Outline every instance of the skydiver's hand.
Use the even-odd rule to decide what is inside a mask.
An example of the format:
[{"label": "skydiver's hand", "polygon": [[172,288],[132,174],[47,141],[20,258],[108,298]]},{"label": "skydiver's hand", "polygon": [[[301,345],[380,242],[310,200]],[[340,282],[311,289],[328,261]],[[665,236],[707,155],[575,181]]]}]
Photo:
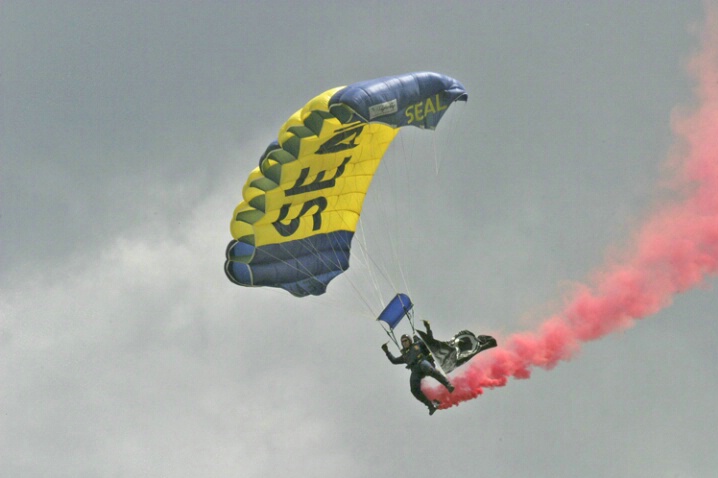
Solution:
[{"label": "skydiver's hand", "polygon": [[423,320],[423,323],[426,329],[427,328],[431,325],[430,324],[428,320]]},{"label": "skydiver's hand", "polygon": [[384,352],[388,352],[388,343],[384,343],[381,347]]}]

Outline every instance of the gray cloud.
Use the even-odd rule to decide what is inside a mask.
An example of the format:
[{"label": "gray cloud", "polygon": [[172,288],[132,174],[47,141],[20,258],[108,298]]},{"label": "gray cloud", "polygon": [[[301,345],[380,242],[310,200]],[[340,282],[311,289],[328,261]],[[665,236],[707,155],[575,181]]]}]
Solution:
[{"label": "gray cloud", "polygon": [[[280,2],[168,5],[5,2],[0,27],[2,66],[0,249],[0,475],[19,477],[44,476],[422,476],[442,474],[507,476],[711,476],[718,464],[712,445],[717,439],[714,296],[710,286],[681,295],[671,307],[626,331],[586,345],[578,358],[431,417],[409,394],[407,370],[389,365],[378,347],[386,339],[363,300],[380,307],[358,253],[349,272],[332,283],[326,296],[299,300],[279,291],[239,288],[226,281],[222,270],[229,220],[247,174],[283,121],[306,101],[326,88],[383,75],[430,68],[457,77],[465,84],[471,96],[429,140],[411,132],[400,135],[374,185],[362,220],[372,252],[395,274],[400,262],[420,317],[430,319],[438,336],[447,336],[464,327],[504,335],[533,327],[560,304],[571,283],[585,280],[614,244],[621,244],[657,198],[655,185],[672,141],[670,111],[690,99],[691,85],[683,64],[698,43],[690,28],[704,19],[700,3],[664,1],[649,4],[496,2],[451,3],[379,2],[304,6]],[[386,233],[398,242],[401,255],[386,249]],[[396,211],[381,204],[382,194],[396,202]],[[377,219],[397,213],[397,225]],[[434,138],[440,163],[433,164]]]}]

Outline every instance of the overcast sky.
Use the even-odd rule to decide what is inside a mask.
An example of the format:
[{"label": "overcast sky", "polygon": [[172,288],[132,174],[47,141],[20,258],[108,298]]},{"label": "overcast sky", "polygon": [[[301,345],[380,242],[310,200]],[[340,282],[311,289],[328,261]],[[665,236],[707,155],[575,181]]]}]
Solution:
[{"label": "overcast sky", "polygon": [[[626,331],[586,345],[577,358],[432,416],[409,394],[408,370],[389,364],[379,347],[387,339],[371,315],[397,291],[388,287],[374,293],[368,281],[370,269],[356,253],[350,271],[334,281],[325,296],[298,299],[283,291],[235,287],[224,277],[223,266],[231,216],[247,175],[285,120],[313,96],[329,88],[386,75],[431,69],[458,78],[469,92],[468,104],[454,106],[435,133],[402,131],[373,183],[361,222],[378,261],[406,279],[397,286],[411,293],[420,319],[429,319],[440,339],[465,328],[502,337],[533,328],[560,306],[571,284],[585,281],[660,202],[666,162],[675,140],[670,121],[677,107],[692,104],[692,83],[685,62],[698,48],[704,8],[700,1],[342,2],[38,2],[9,0],[0,5],[0,475],[16,477],[232,477],[303,476],[335,478],[458,476],[593,478],[612,476],[713,477],[718,466],[716,281],[677,297],[671,306]],[[395,256],[383,256],[382,245],[392,240]]]}]

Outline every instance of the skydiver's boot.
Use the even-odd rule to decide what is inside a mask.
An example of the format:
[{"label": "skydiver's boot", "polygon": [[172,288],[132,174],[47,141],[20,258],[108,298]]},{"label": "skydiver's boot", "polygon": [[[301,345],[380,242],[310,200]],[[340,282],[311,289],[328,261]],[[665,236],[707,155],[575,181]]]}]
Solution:
[{"label": "skydiver's boot", "polygon": [[437,408],[433,403],[428,404],[429,413],[430,417],[432,415],[436,412]]},{"label": "skydiver's boot", "polygon": [[440,374],[436,373],[438,374],[434,377],[448,390],[450,394],[451,393],[455,390],[455,386],[444,376]]}]

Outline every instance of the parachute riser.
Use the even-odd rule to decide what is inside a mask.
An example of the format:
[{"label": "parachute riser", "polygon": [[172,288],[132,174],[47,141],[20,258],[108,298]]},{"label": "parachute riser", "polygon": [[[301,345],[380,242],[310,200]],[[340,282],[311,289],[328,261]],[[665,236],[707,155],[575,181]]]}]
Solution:
[{"label": "parachute riser", "polygon": [[413,307],[412,309],[406,310],[406,315],[410,324],[412,332],[412,336],[416,336],[416,329],[414,323],[414,312]]},{"label": "parachute riser", "polygon": [[[390,327],[387,327],[383,321],[379,321],[382,327],[391,340],[396,346],[399,351],[401,351],[402,347],[399,341],[396,337],[394,329]],[[411,337],[417,337],[416,329],[414,323],[414,316],[413,309],[404,309],[405,316],[407,317],[411,328]]]},{"label": "parachute riser", "polygon": [[398,341],[395,336],[393,329],[385,327],[382,322],[382,327],[391,340],[397,347],[400,351],[402,349],[401,348]]},{"label": "parachute riser", "polygon": [[381,323],[382,327],[399,350],[403,350],[395,335],[394,329],[404,317],[407,317],[412,331],[412,336],[416,336],[416,331],[414,321],[413,304],[410,299],[406,294],[398,293],[383,310],[377,319]]}]

